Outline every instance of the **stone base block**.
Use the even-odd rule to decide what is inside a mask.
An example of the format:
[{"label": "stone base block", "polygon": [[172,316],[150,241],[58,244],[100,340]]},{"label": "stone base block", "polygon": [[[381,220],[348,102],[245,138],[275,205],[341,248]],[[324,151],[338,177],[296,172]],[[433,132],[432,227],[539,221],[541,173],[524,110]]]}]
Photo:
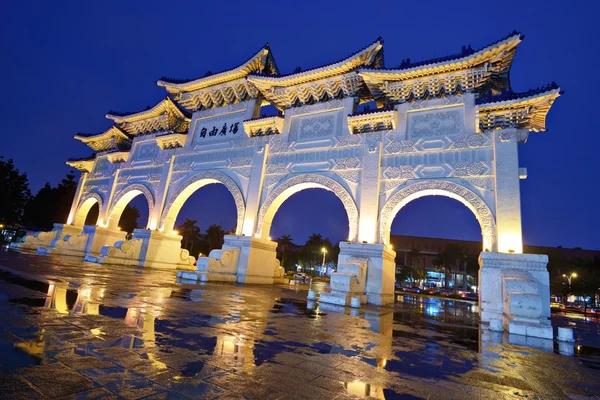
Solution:
[{"label": "stone base block", "polygon": [[348,293],[332,292],[328,293],[324,292],[320,294],[319,301],[321,303],[326,303],[341,306],[350,306],[353,298],[359,298],[361,303],[367,303],[367,296],[363,294],[359,293]]},{"label": "stone base block", "polygon": [[[97,258],[97,262],[107,264],[131,266],[160,269],[192,269],[195,261],[195,257],[189,256],[189,252],[185,249],[181,249],[180,245],[182,237],[174,234],[165,234],[164,232],[136,229],[131,240],[119,241],[110,246],[104,246],[101,250],[101,255]],[[86,257],[86,260],[91,260],[92,257]]]},{"label": "stone base block", "polygon": [[509,334],[519,335],[552,340],[553,338],[553,330],[551,325],[544,324],[538,323],[530,323],[519,321],[508,321],[508,330]]},{"label": "stone base block", "polygon": [[340,253],[338,259],[338,265],[362,263],[367,264],[365,289],[366,301],[371,304],[380,305],[386,305],[394,302],[395,264],[395,258],[396,254],[393,250],[382,244],[370,244],[350,242],[340,242]]},{"label": "stone base block", "polygon": [[237,282],[255,284],[273,284],[274,280],[274,276],[279,276],[279,272],[280,264],[276,257],[276,251],[277,243],[266,239],[246,236],[226,235],[223,248],[239,248],[239,255],[237,269]]},{"label": "stone base block", "polygon": [[34,235],[30,235],[25,238],[23,243],[20,243],[19,248],[36,251],[40,254],[45,254],[44,248],[45,249],[53,247],[55,242],[63,238],[68,235],[73,235],[81,233],[82,228],[66,224],[54,224],[53,229],[47,232],[38,232]]},{"label": "stone base block", "polygon": [[[538,322],[545,323],[549,320],[550,311],[549,275],[546,267],[548,260],[546,255],[497,253],[489,252],[482,252],[479,257],[480,271],[479,275],[481,322],[488,322],[492,319],[499,319],[505,321],[511,321],[517,317],[529,317],[536,316]],[[520,307],[524,300],[536,306],[532,309]]]}]

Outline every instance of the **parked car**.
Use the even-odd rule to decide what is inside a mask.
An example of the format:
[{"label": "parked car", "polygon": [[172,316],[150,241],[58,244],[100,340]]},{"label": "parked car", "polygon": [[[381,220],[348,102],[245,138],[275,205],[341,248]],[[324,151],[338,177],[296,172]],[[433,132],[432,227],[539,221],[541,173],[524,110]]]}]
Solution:
[{"label": "parked car", "polygon": [[478,295],[475,293],[468,293],[466,292],[461,294],[461,297],[465,299],[477,301],[479,300]]},{"label": "parked car", "polygon": [[293,275],[293,280],[295,281],[299,281],[302,283],[306,283],[309,279],[309,278],[306,274],[302,273],[297,273]]},{"label": "parked car", "polygon": [[558,312],[564,312],[566,309],[565,305],[561,303],[555,302],[551,302],[551,311]]}]

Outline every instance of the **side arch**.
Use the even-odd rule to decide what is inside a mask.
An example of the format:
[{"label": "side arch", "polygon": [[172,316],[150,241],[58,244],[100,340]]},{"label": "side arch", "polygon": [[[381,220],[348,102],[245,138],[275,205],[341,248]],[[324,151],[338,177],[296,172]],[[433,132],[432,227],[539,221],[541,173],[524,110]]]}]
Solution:
[{"label": "side arch", "polygon": [[302,190],[312,188],[321,188],[333,192],[341,201],[347,213],[349,222],[349,241],[356,241],[358,230],[358,209],[352,196],[347,189],[334,179],[323,175],[315,174],[305,174],[292,177],[279,184],[268,196],[262,205],[259,212],[256,231],[256,235],[262,237],[269,234],[270,227],[275,214],[281,205],[292,195]]},{"label": "side arch", "polygon": [[410,202],[421,197],[432,195],[441,195],[452,198],[459,201],[472,211],[481,226],[483,239],[483,250],[495,251],[496,245],[496,226],[495,219],[490,209],[483,199],[475,193],[464,186],[453,182],[441,180],[428,180],[411,184],[401,189],[391,196],[385,204],[380,212],[379,225],[379,239],[380,243],[389,243],[391,226],[393,220],[400,209]]},{"label": "side arch", "polygon": [[88,214],[93,205],[98,204],[100,212],[102,210],[103,204],[103,200],[101,196],[97,193],[91,192],[84,196],[80,201],[75,214],[72,225],[79,228],[83,227]]},{"label": "side arch", "polygon": [[149,220],[151,219],[155,203],[154,195],[148,187],[142,184],[133,184],[123,189],[115,196],[109,211],[108,214],[106,226],[111,229],[117,229],[120,218],[126,206],[132,199],[141,194],[146,198],[148,204],[149,210],[148,209]]},{"label": "side arch", "polygon": [[179,212],[188,198],[196,191],[202,187],[214,183],[220,183],[224,185],[233,196],[236,208],[237,218],[236,234],[239,235],[242,228],[245,211],[245,202],[243,194],[239,187],[233,179],[224,173],[213,171],[204,171],[196,174],[189,178],[181,184],[177,190],[170,195],[162,213],[161,230],[165,232],[171,232],[174,228],[175,221]]}]

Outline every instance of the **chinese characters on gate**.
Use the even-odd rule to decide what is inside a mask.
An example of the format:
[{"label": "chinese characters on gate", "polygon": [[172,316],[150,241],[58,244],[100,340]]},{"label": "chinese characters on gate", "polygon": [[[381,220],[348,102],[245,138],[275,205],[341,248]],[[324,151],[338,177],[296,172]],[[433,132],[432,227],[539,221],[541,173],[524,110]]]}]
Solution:
[{"label": "chinese characters on gate", "polygon": [[229,133],[236,134],[239,129],[239,122],[235,122],[230,124],[224,123],[221,129],[215,126],[209,131],[205,126],[200,130],[199,137],[202,138],[206,138],[207,133],[209,137],[216,136],[225,136]]}]

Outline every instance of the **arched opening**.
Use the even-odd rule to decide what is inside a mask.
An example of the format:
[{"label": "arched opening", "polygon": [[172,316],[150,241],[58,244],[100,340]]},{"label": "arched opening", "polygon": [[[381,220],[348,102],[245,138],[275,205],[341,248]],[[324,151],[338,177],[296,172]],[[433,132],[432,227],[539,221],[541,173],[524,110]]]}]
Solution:
[{"label": "arched opening", "polygon": [[99,214],[100,210],[99,205],[97,202],[93,204],[88,213],[85,220],[85,225],[92,226],[96,225],[98,221]]},{"label": "arched opening", "polygon": [[228,188],[218,182],[214,182],[201,186],[185,199],[184,203],[179,209],[175,218],[174,229],[182,238],[181,247],[186,249],[194,256],[207,256],[211,250],[222,248],[225,234],[235,234],[237,222],[237,211],[235,201]]},{"label": "arched opening", "polygon": [[349,230],[348,216],[343,204],[336,194],[322,188],[310,188],[303,190],[299,190],[285,199],[274,211],[274,216],[269,226],[267,233],[273,240],[278,242],[277,257],[286,271],[295,271],[299,269],[303,272],[325,274],[336,264],[339,251],[339,242],[348,238]]},{"label": "arched opening", "polygon": [[[139,227],[137,219],[142,215],[148,215],[147,222],[151,218],[154,205],[154,199],[152,194],[148,188],[140,184],[136,184],[124,189],[120,193],[116,195],[108,214],[106,225],[108,229],[122,229],[128,231]],[[148,226],[148,222],[143,226]]]},{"label": "arched opening", "polygon": [[93,193],[83,198],[81,202],[75,213],[75,216],[71,224],[76,227],[81,228],[85,225],[96,225],[98,219],[99,211],[101,207],[102,203],[102,198],[98,195]]},{"label": "arched opening", "polygon": [[240,234],[245,210],[245,202],[241,191],[235,182],[228,176],[222,173],[214,172],[202,172],[193,176],[180,185],[178,190],[170,194],[162,217],[161,230],[167,233],[173,232],[179,213],[186,202],[196,191],[209,184],[220,183],[228,190],[233,198],[236,210],[236,222],[233,228],[236,234]]},{"label": "arched opening", "polygon": [[442,290],[463,295],[476,290],[478,266],[477,259],[482,250],[493,250],[495,243],[495,223],[491,211],[484,201],[475,193],[463,186],[452,182],[440,181],[423,181],[404,187],[393,194],[385,204],[381,212],[379,228],[380,241],[393,247],[396,252],[396,273],[397,289],[400,283],[405,289],[408,285],[411,290],[424,290],[433,294]]},{"label": "arched opening", "polygon": [[277,211],[286,200],[293,195],[303,190],[314,188],[324,189],[334,193],[342,203],[346,211],[349,223],[347,240],[356,240],[358,229],[358,210],[351,194],[347,191],[345,187],[332,178],[321,175],[313,174],[307,175],[299,175],[289,179],[280,184],[269,194],[262,204],[258,217],[256,237],[268,238],[273,219]]}]

